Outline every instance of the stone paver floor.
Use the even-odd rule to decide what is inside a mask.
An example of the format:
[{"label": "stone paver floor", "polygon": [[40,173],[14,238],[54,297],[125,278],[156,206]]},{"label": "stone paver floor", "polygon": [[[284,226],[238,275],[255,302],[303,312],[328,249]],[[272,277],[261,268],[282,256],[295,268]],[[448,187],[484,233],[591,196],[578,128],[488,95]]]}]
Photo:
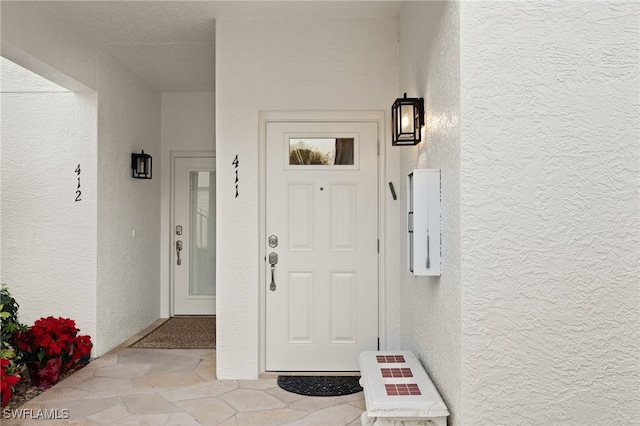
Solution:
[{"label": "stone paver floor", "polygon": [[286,392],[278,387],[275,378],[263,378],[255,380],[216,380],[215,350],[144,349],[119,348],[93,361],[86,367],[20,407],[23,416],[34,417],[40,415],[40,419],[8,419],[4,411],[1,425],[149,425],[153,426],[170,425],[360,425],[360,417],[365,408],[363,392],[339,397],[308,397]]}]

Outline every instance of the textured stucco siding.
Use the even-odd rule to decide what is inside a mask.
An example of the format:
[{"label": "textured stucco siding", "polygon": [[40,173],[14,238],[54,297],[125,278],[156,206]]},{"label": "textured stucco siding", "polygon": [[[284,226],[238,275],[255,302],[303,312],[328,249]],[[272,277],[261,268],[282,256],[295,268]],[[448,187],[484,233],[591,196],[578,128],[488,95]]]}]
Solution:
[{"label": "textured stucco siding", "polygon": [[640,423],[638,364],[639,342],[639,183],[639,4],[635,2],[465,2],[461,2],[461,112],[463,316],[463,415],[465,424],[515,424],[628,425]]},{"label": "textured stucco siding", "polygon": [[143,150],[152,156],[155,165],[161,164],[160,142],[160,94],[154,91],[110,55],[103,53],[99,58],[98,88],[99,92],[98,103],[98,283],[97,289],[98,353],[111,349],[160,317],[160,191],[161,171],[159,167],[153,168],[153,178],[149,180],[132,179],[131,174],[131,153]]},{"label": "textured stucco siding", "polygon": [[[0,280],[7,285],[19,304],[19,320],[30,326],[37,318],[49,316],[73,318],[83,334],[96,338],[96,199],[96,98],[94,94],[78,95],[70,92],[48,93],[22,93],[1,93],[2,144],[0,167],[2,178],[0,207],[3,220],[0,230],[0,243],[2,247],[2,266]],[[76,201],[78,185],[78,176],[75,171],[80,164],[80,201]]]},{"label": "textured stucco siding", "polygon": [[[216,147],[218,210],[217,250],[218,378],[252,378],[257,376],[259,367],[259,274],[263,264],[259,258],[258,187],[258,112],[268,110],[388,110],[397,90],[397,24],[394,18],[339,18],[241,19],[218,19],[216,26]],[[232,162],[237,154],[239,159],[239,197],[235,198],[235,172]],[[399,323],[393,333],[397,339]]]},{"label": "textured stucco siding", "polygon": [[[455,2],[407,2],[399,18],[400,38],[400,87],[398,97],[405,91],[409,97],[425,97],[426,125],[422,132],[426,139],[414,147],[394,147],[400,154],[399,206],[402,211],[402,223],[394,231],[401,235],[401,268],[399,279],[402,284],[402,348],[414,351],[423,363],[451,412],[450,424],[461,424],[461,363],[462,359],[461,304],[460,185],[459,89],[459,5]],[[406,225],[407,195],[406,174],[414,168],[441,168],[442,204],[442,277],[414,277],[407,269]]]},{"label": "textured stucco siding", "polygon": [[[97,151],[94,155],[96,180],[97,223],[95,232],[90,238],[97,238],[96,263],[97,272],[85,278],[95,280],[93,310],[96,320],[96,337],[94,341],[94,355],[101,355],[156,320],[160,314],[160,167],[160,95],[118,61],[106,54],[92,41],[91,34],[84,34],[52,13],[46,2],[2,2],[2,54],[30,69],[71,90],[85,90],[89,87],[97,92],[97,119],[92,122],[95,128],[97,120]],[[143,149],[154,157],[154,178],[148,182],[131,178],[130,154]],[[69,297],[59,302],[61,306],[77,303],[77,298]],[[76,285],[67,282],[69,294],[76,294]],[[3,261],[3,270],[9,266]],[[137,237],[131,236],[134,229]]]}]

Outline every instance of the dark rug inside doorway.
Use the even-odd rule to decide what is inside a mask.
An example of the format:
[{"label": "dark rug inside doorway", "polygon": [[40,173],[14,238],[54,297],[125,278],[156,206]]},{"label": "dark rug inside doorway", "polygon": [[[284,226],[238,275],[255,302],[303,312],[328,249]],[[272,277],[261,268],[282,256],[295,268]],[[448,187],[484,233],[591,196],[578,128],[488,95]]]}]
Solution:
[{"label": "dark rug inside doorway", "polygon": [[280,388],[293,393],[309,396],[336,396],[352,394],[363,390],[359,383],[360,376],[279,376],[277,382]]},{"label": "dark rug inside doorway", "polygon": [[170,318],[157,328],[133,344],[128,347],[135,348],[153,348],[176,349],[216,349],[216,320],[215,316],[180,316]]}]

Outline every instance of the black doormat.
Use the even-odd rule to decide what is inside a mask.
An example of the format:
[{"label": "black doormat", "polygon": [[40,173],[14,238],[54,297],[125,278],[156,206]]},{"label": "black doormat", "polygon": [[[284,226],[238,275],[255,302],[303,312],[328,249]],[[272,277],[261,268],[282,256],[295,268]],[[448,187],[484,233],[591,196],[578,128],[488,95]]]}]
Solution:
[{"label": "black doormat", "polygon": [[277,382],[280,388],[293,393],[309,396],[336,396],[352,394],[363,390],[359,383],[360,376],[279,376]]}]

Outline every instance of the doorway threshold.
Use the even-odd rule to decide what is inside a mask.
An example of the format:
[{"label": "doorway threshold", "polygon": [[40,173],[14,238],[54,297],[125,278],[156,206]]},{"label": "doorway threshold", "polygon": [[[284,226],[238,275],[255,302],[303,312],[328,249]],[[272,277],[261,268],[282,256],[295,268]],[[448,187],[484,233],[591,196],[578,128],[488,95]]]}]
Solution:
[{"label": "doorway threshold", "polygon": [[339,372],[313,371],[302,371],[298,372],[286,371],[276,372],[270,371],[259,374],[259,379],[273,379],[279,376],[360,376],[360,371],[343,371]]}]

